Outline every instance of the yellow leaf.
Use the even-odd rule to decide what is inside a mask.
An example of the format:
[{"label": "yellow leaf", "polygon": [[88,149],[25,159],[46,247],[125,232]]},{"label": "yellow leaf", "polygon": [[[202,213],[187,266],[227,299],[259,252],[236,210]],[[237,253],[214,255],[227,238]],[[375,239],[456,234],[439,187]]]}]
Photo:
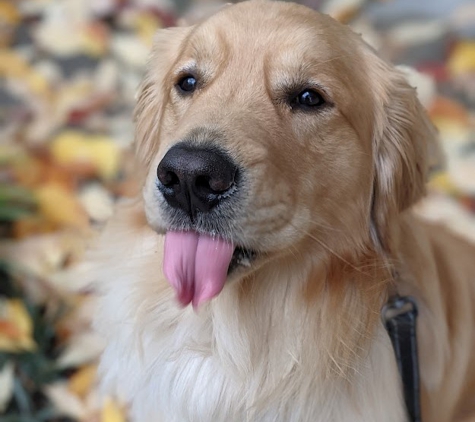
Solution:
[{"label": "yellow leaf", "polygon": [[88,54],[92,56],[101,57],[107,52],[108,44],[108,37],[107,28],[97,23],[95,24],[91,24],[87,27],[85,27],[81,33],[81,41],[83,50]]},{"label": "yellow leaf", "polygon": [[101,416],[101,422],[124,422],[126,421],[123,409],[116,403],[111,399],[107,398],[102,409]]},{"label": "yellow leaf", "polygon": [[51,152],[54,159],[58,164],[65,166],[77,165],[90,166],[94,169],[96,173],[106,179],[112,178],[116,175],[119,168],[120,160],[120,152],[118,147],[111,138],[104,136],[97,135],[93,136],[88,136],[76,131],[65,131],[58,136],[52,143]]},{"label": "yellow leaf", "polygon": [[463,140],[470,136],[470,128],[462,124],[458,121],[449,118],[439,117],[433,117],[432,120],[433,123],[439,131],[441,135],[441,137],[444,141],[449,142],[453,139],[459,139]]},{"label": "yellow leaf", "polygon": [[463,42],[459,42],[454,49],[448,61],[448,67],[454,75],[458,75],[471,72],[475,72],[475,42],[471,41],[465,41]]},{"label": "yellow leaf", "polygon": [[30,90],[34,95],[45,95],[50,93],[48,82],[44,76],[31,68],[27,61],[19,55],[6,49],[0,49],[0,76],[3,76],[7,78],[20,79]]},{"label": "yellow leaf", "polygon": [[10,50],[4,49],[0,49],[0,76],[9,77],[13,77],[21,79],[29,72],[29,67],[27,63],[21,56]]},{"label": "yellow leaf", "polygon": [[84,398],[88,394],[92,387],[96,379],[96,374],[97,370],[96,365],[88,365],[82,368],[71,377],[69,381],[69,390],[81,398]]},{"label": "yellow leaf", "polygon": [[456,187],[451,180],[448,173],[440,173],[433,176],[429,182],[429,186],[439,191],[442,191],[446,193],[455,195],[459,193],[458,189]]},{"label": "yellow leaf", "polygon": [[0,1],[0,23],[4,23],[10,25],[16,25],[20,22],[21,18],[20,14],[17,8],[9,1]]},{"label": "yellow leaf", "polygon": [[91,148],[93,153],[94,161],[101,176],[106,179],[110,179],[116,175],[119,167],[120,155],[117,145],[113,143],[110,138],[98,136],[93,139]]},{"label": "yellow leaf", "polygon": [[38,187],[35,193],[40,213],[50,222],[61,226],[79,228],[81,229],[89,227],[88,217],[81,205],[72,192],[60,185],[55,183],[49,183],[42,186]]},{"label": "yellow leaf", "polygon": [[30,89],[32,93],[37,95],[44,96],[50,94],[49,84],[47,80],[44,75],[43,75],[38,72],[31,70],[26,76],[25,81],[27,85]]},{"label": "yellow leaf", "polygon": [[33,350],[36,346],[32,336],[33,325],[29,315],[21,300],[15,299],[7,300],[0,300],[0,350],[12,352],[16,352],[28,350]]},{"label": "yellow leaf", "polygon": [[156,32],[161,26],[162,24],[159,18],[148,13],[140,13],[136,18],[134,23],[139,36],[147,45],[151,46],[153,43],[153,39]]},{"label": "yellow leaf", "polygon": [[75,131],[65,131],[52,141],[51,152],[53,157],[58,164],[66,166],[79,163],[89,163],[91,159],[90,149],[82,133]]}]

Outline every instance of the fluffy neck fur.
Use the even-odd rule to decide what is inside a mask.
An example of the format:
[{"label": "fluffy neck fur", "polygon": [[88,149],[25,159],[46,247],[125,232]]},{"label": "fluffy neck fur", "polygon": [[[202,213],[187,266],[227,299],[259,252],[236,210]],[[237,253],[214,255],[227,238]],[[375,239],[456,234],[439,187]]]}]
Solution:
[{"label": "fluffy neck fur", "polygon": [[[161,275],[162,239],[143,225],[140,233],[130,231],[131,225],[113,225],[106,244],[123,244],[123,256],[115,249],[110,265],[102,265],[103,294],[95,324],[108,343],[102,361],[105,383],[133,403],[137,421],[188,421],[330,421],[399,421],[404,420],[396,367],[390,344],[379,321],[379,311],[386,295],[388,274],[375,252],[338,258],[311,252],[301,259],[283,258],[267,263],[251,276],[239,282],[229,284],[220,295],[196,314],[190,309],[180,309],[174,301],[172,292]],[[395,409],[380,409],[377,404],[392,402]]]}]

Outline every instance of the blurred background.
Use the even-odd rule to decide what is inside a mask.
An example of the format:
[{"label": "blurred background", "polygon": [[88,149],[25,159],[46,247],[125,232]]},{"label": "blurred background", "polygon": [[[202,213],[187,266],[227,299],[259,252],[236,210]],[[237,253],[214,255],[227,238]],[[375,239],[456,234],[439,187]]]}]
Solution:
[{"label": "blurred background", "polygon": [[[102,345],[90,330],[91,293],[74,271],[90,239],[112,214],[114,203],[120,198],[134,195],[136,187],[130,177],[131,159],[130,147],[133,137],[132,112],[135,94],[156,29],[197,20],[222,6],[219,1],[195,0],[0,0],[0,409],[0,422],[80,421],[85,422],[121,422],[127,420],[127,407],[113,398],[99,395],[95,381],[96,361]],[[351,26],[386,58],[402,66],[439,131],[447,160],[446,167],[433,174],[429,196],[416,210],[427,218],[442,222],[475,241],[475,2],[459,0],[395,0],[377,1],[355,0],[302,0],[305,5],[322,11]]]}]

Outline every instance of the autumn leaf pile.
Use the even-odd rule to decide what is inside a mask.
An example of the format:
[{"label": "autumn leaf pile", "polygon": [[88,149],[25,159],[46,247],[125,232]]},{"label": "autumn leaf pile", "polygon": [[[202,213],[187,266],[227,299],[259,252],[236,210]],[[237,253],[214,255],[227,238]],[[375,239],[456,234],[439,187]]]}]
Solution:
[{"label": "autumn leaf pile", "polygon": [[[101,343],[90,328],[93,293],[80,278],[70,276],[93,235],[111,215],[116,199],[133,194],[134,185],[129,176],[131,164],[129,147],[134,135],[131,116],[136,88],[141,78],[154,31],[174,23],[172,9],[164,0],[38,0],[10,1],[0,0],[0,229],[2,236],[0,244],[0,422],[121,422],[127,419],[126,407],[115,398],[99,395],[95,374]],[[472,214],[475,209],[475,43],[470,36],[458,35],[451,31],[451,42],[445,46],[442,60],[411,63],[424,74],[414,79],[430,115],[440,130],[448,160],[447,170],[439,172],[431,182],[431,197],[418,208],[426,217],[444,221],[458,231],[475,237],[475,225]],[[331,14],[352,22],[361,32],[370,34],[376,47],[387,52],[390,59],[403,62],[401,53],[414,47],[396,31],[376,30],[358,14],[364,2],[355,8],[337,0]],[[442,44],[448,36],[438,34]]]},{"label": "autumn leaf pile", "polygon": [[125,407],[113,398],[99,395],[95,379],[97,358],[102,344],[90,329],[91,302],[89,290],[79,282],[72,283],[68,274],[79,260],[91,237],[111,215],[114,203],[118,197],[130,195],[133,188],[128,176],[128,147],[133,137],[131,115],[136,87],[140,80],[155,29],[173,24],[169,7],[156,1],[153,7],[136,2],[116,1],[0,1],[0,228],[2,235],[0,246],[0,422],[78,421],[117,422],[126,421]]}]

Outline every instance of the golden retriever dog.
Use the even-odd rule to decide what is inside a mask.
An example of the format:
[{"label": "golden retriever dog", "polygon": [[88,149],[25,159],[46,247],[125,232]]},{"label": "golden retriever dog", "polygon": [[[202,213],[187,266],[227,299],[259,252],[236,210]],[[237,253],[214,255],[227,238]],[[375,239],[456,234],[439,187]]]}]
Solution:
[{"label": "golden retriever dog", "polygon": [[475,421],[475,247],[413,215],[410,207],[424,195],[431,151],[436,151],[436,132],[402,73],[381,59],[357,34],[331,18],[295,4],[256,0],[226,7],[194,26],[159,30],[136,106],[136,153],[142,189],[139,199],[121,205],[102,236],[97,253],[101,263],[99,309],[94,323],[107,344],[100,364],[104,387],[130,402],[134,419],[140,422],[396,422],[408,421],[395,354],[380,312],[392,293],[414,296],[419,309],[417,336],[420,362],[422,414],[424,422]]}]

